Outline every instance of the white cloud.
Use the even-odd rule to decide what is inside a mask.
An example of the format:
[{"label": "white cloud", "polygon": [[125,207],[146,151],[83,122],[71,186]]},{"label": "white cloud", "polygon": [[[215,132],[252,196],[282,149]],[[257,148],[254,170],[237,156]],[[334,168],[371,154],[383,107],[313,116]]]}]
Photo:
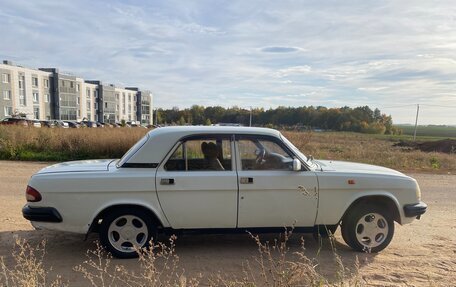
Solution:
[{"label": "white cloud", "polygon": [[[456,107],[456,58],[455,54],[456,32],[453,28],[456,21],[456,7],[452,1],[440,1],[438,5],[429,1],[404,2],[400,1],[367,2],[359,1],[319,1],[315,2],[285,1],[275,2],[231,1],[220,4],[203,1],[194,2],[170,1],[87,1],[66,1],[44,0],[38,2],[21,0],[12,1],[0,0],[0,25],[2,29],[2,57],[13,60],[22,65],[35,67],[54,66],[89,79],[95,78],[116,84],[135,85],[152,90],[156,94],[155,104],[160,107],[200,105],[248,106],[309,105],[340,106],[368,105],[381,108],[402,104],[423,103]],[[424,113],[424,122],[456,124],[456,109],[451,112]],[[410,109],[386,109],[397,122],[408,122],[414,106]]]}]

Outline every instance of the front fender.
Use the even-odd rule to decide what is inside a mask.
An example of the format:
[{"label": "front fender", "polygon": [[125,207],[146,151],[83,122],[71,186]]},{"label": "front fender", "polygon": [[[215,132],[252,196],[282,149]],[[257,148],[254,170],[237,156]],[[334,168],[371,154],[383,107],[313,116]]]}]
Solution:
[{"label": "front fender", "polygon": [[353,203],[362,198],[374,196],[380,196],[388,198],[394,203],[402,221],[404,217],[404,213],[397,198],[391,192],[382,190],[356,191],[342,190],[335,190],[331,191],[320,192],[320,202],[316,221],[316,225],[326,224],[327,225],[335,225],[339,223],[347,210],[351,207]]}]

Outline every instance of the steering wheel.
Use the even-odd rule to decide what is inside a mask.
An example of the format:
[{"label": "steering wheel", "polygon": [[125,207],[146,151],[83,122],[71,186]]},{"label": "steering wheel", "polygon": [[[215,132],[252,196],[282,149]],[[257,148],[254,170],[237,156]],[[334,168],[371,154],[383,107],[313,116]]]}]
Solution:
[{"label": "steering wheel", "polygon": [[266,150],[262,148],[257,148],[255,152],[256,156],[256,160],[255,161],[257,165],[261,165],[263,163],[264,159],[266,156]]}]

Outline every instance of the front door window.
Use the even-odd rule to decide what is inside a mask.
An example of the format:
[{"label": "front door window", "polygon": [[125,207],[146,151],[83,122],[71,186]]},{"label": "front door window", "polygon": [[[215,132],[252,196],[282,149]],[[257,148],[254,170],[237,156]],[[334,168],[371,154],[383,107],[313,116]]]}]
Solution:
[{"label": "front door window", "polygon": [[250,139],[243,139],[239,140],[239,150],[242,170],[289,170],[292,166],[292,155],[276,142],[268,139],[262,139],[252,138]]}]

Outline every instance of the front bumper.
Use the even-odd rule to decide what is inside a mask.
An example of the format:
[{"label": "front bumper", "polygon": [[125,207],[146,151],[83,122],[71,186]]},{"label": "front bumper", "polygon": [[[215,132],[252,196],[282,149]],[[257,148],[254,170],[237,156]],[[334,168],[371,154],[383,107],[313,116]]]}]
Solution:
[{"label": "front bumper", "polygon": [[31,221],[44,222],[62,222],[62,217],[58,211],[55,208],[51,207],[31,207],[27,205],[23,207],[22,212],[24,218]]},{"label": "front bumper", "polygon": [[406,217],[415,217],[418,219],[419,219],[421,215],[425,213],[427,209],[427,204],[423,203],[425,202],[420,201],[419,203],[413,204],[408,204],[404,206],[404,213]]}]

